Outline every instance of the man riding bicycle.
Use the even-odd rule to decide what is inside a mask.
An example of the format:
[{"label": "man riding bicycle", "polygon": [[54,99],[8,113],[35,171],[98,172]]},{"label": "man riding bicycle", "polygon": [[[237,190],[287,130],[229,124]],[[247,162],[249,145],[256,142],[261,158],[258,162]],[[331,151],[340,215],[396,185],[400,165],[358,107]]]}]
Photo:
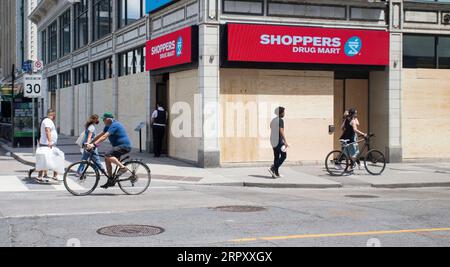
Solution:
[{"label": "man riding bicycle", "polygon": [[[106,189],[109,187],[113,187],[116,183],[115,178],[117,178],[129,171],[127,167],[123,165],[120,161],[120,159],[122,156],[131,152],[131,142],[123,125],[119,122],[115,120],[112,113],[105,113],[102,117],[105,127],[102,133],[97,136],[90,144],[86,144],[86,148],[89,150],[96,148],[99,144],[103,142],[108,138],[113,148],[105,156],[105,162],[108,176],[110,177],[105,185],[100,187]],[[112,164],[116,164],[119,168],[116,177],[112,177]]]}]

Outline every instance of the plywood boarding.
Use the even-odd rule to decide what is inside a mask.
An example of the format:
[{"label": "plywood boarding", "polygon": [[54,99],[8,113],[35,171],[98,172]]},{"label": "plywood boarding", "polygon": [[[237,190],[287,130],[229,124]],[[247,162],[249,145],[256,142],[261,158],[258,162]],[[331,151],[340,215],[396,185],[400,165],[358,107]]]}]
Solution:
[{"label": "plywood boarding", "polygon": [[[222,109],[221,117],[222,135],[220,139],[221,147],[221,163],[240,162],[273,161],[273,153],[270,143],[270,122],[275,117],[274,110],[279,105],[286,107],[285,129],[288,141],[291,146],[289,151],[288,161],[321,161],[333,147],[333,137],[328,134],[328,125],[333,123],[333,91],[334,85],[333,72],[273,70],[236,69],[221,69],[221,91],[220,102]],[[246,114],[244,119],[240,122],[229,119],[235,117],[234,110],[225,107],[239,103],[250,110],[252,106],[257,109],[246,113],[241,110],[240,114]],[[235,136],[226,134],[230,127],[244,131],[248,134],[244,136]],[[254,127],[258,128],[255,136]],[[253,134],[249,136],[249,131]]]},{"label": "plywood boarding", "polygon": [[[368,133],[368,93],[369,95],[368,88],[368,80],[364,79],[345,79],[345,106],[346,110],[353,108],[357,109],[358,113],[358,119],[360,123],[358,130],[363,131],[361,132]],[[362,142],[358,145],[362,146]]]},{"label": "plywood boarding", "polygon": [[59,89],[60,95],[59,93],[60,108],[59,112],[60,120],[60,131],[61,133],[66,135],[70,135],[73,128],[73,103],[74,105],[73,96],[73,91],[72,87],[67,88]]},{"label": "plywood boarding", "polygon": [[450,158],[450,70],[403,69],[402,98],[402,139],[403,157],[406,159],[423,158]]},{"label": "plywood boarding", "polygon": [[[118,78],[118,118],[127,130],[133,146],[135,148],[139,148],[139,133],[133,130],[142,122],[146,122],[147,114],[147,102],[145,101],[147,98],[147,89],[148,73],[140,73],[121,77]],[[142,128],[142,148],[145,149],[146,139],[146,128]]]},{"label": "plywood boarding", "polygon": [[335,133],[333,134],[334,144],[334,149],[336,149],[340,150],[341,146],[339,140],[342,133],[341,128],[342,123],[343,119],[344,109],[344,80],[335,80],[334,83],[334,119]]},{"label": "plywood boarding", "polygon": [[[195,94],[198,94],[198,70],[190,70],[170,74],[169,85],[169,105],[172,109],[169,116],[169,126],[170,130],[169,141],[169,156],[196,162],[198,161],[199,137],[195,137],[194,126],[194,118]],[[174,108],[176,103],[183,103],[183,105],[187,104],[190,110],[183,110],[184,114],[190,116],[191,121],[190,125],[181,125],[177,123],[180,119],[181,114],[174,114]],[[190,135],[186,136],[174,136],[174,132],[180,127],[191,127]]]},{"label": "plywood boarding", "polygon": [[377,149],[385,153],[385,155],[389,155],[386,150],[389,144],[389,111],[388,88],[388,73],[383,71],[379,71],[375,72],[370,72],[370,95],[369,99],[370,103],[369,108],[370,128],[370,132],[375,134],[375,138],[371,140],[372,147]]}]

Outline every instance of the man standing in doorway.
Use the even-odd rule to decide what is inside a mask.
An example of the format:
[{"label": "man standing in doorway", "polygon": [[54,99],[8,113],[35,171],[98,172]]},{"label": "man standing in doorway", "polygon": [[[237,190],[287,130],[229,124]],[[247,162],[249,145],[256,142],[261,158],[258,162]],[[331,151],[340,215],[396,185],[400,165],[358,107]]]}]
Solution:
[{"label": "man standing in doorway", "polygon": [[152,114],[151,119],[151,124],[153,132],[153,145],[154,153],[155,157],[160,157],[162,152],[163,139],[164,139],[168,118],[168,114],[161,103],[158,103],[156,109]]},{"label": "man standing in doorway", "polygon": [[287,149],[289,146],[286,140],[284,128],[284,121],[283,119],[285,115],[285,107],[279,107],[274,111],[277,117],[272,120],[271,125],[271,143],[273,148],[274,154],[274,164],[268,169],[273,178],[280,178],[279,169],[287,157]]}]

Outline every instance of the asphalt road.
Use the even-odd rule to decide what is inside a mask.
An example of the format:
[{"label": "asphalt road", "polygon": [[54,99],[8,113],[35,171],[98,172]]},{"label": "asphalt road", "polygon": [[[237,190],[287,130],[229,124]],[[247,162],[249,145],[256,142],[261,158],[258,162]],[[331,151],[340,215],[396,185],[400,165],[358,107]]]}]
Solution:
[{"label": "asphalt road", "polygon": [[[90,197],[73,197],[61,187],[29,184],[23,180],[29,167],[21,164],[8,157],[0,156],[0,246],[64,246],[68,245],[93,246],[237,246],[353,246],[357,247],[374,246],[450,246],[450,188],[398,189],[377,189],[353,186],[336,189],[280,189],[182,185],[171,182],[153,181],[150,190],[141,196],[126,196],[117,189],[105,190],[99,189]],[[144,237],[112,237],[98,234],[96,230],[108,226],[129,224],[156,226],[165,229],[161,234]],[[257,206],[264,209],[252,212],[233,212],[214,209],[220,206]]]}]

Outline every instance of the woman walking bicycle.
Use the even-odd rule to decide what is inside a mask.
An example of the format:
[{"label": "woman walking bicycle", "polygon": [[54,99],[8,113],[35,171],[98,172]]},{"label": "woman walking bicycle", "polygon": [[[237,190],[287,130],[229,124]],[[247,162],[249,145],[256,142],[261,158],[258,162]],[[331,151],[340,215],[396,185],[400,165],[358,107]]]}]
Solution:
[{"label": "woman walking bicycle", "polygon": [[[85,127],[84,136],[85,136],[83,141],[82,144],[87,144],[91,143],[94,139],[96,135],[96,130],[95,125],[99,125],[99,116],[95,114],[90,116],[89,120],[86,122]],[[98,148],[95,148],[92,152],[92,158],[94,162],[95,160],[97,166],[102,166],[98,152]],[[91,153],[90,153],[85,150],[83,150],[82,159],[80,160],[85,161],[90,157]],[[77,171],[77,176],[80,177],[84,171],[85,165],[80,165]],[[104,171],[103,167],[101,170],[103,170]]]}]

